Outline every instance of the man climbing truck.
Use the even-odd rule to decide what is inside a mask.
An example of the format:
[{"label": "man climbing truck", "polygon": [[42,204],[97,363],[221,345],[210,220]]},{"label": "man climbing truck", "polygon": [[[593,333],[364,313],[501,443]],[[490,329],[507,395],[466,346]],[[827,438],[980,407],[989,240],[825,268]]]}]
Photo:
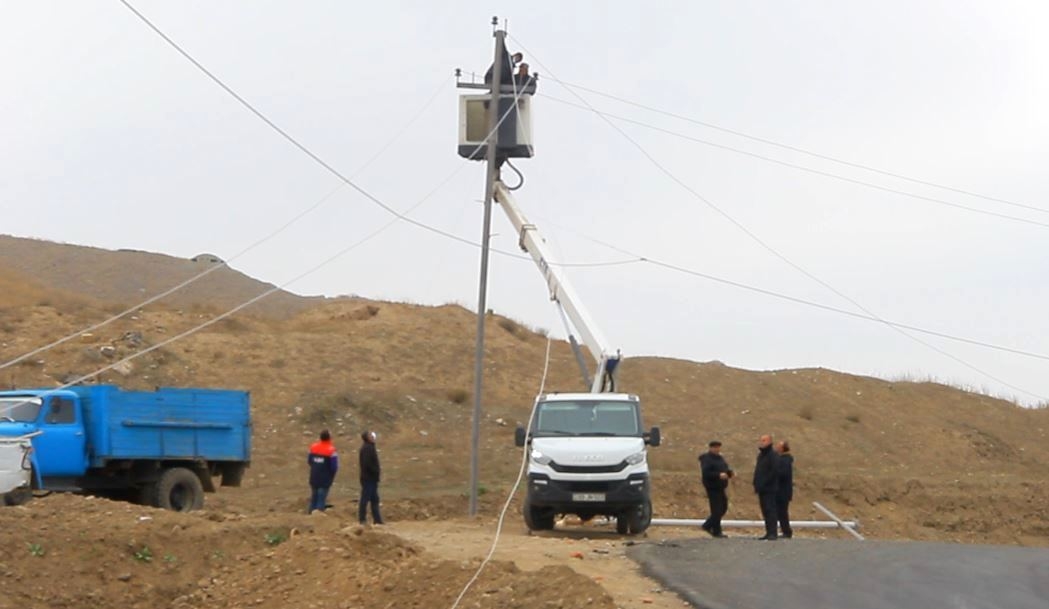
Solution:
[{"label": "man climbing truck", "polygon": [[527,221],[505,185],[496,181],[495,197],[520,235],[520,245],[534,260],[547,281],[551,297],[577,332],[597,363],[596,371],[591,376],[576,337],[570,332],[569,339],[590,393],[545,394],[536,397],[531,427],[516,429],[516,442],[519,447],[529,446],[527,497],[523,508],[525,522],[530,530],[552,530],[557,514],[573,514],[585,520],[601,515],[616,519],[616,529],[621,534],[640,534],[649,527],[652,515],[647,447],[660,445],[659,428],[644,431],[640,400],[636,395],[603,392],[616,389],[614,374],[621,359],[620,350],[612,350],[559,270],[549,263],[545,244],[534,225]]},{"label": "man climbing truck", "polygon": [[129,498],[147,505],[179,511],[201,509],[205,492],[215,492],[215,477],[221,477],[221,486],[238,486],[250,461],[251,429],[248,392],[228,390],[159,388],[155,391],[126,391],[110,385],[0,391],[0,437],[32,437],[31,474],[34,488],[59,491],[82,491]]}]

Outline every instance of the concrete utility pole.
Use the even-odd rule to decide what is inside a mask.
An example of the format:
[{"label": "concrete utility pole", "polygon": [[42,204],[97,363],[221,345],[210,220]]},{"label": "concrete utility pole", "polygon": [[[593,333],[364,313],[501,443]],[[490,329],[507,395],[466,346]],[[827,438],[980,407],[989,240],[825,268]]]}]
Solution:
[{"label": "concrete utility pole", "polygon": [[[499,168],[497,162],[497,150],[498,134],[496,130],[499,117],[499,100],[506,34],[505,30],[497,29],[494,33],[495,47],[490,90],[491,98],[488,108],[487,169],[486,176],[478,304],[477,315],[477,332],[475,356],[475,377],[474,382],[471,445],[471,469],[469,515],[474,517],[478,511],[479,456],[482,385],[484,366],[484,353],[488,266],[489,260],[490,232],[494,185],[499,176]],[[493,16],[492,26],[498,26],[498,20]]]}]

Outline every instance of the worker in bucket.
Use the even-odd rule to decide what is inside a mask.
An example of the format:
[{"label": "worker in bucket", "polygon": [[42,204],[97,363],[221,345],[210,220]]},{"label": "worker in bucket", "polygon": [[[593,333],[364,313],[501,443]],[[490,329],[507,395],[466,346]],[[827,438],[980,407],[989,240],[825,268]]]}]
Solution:
[{"label": "worker in bucket", "polygon": [[377,525],[385,524],[380,514],[378,487],[380,480],[380,464],[376,446],[377,434],[373,431],[366,431],[361,434],[362,442],[359,452],[361,494],[359,502],[358,516],[360,524],[365,525],[368,505],[370,504],[373,523]]},{"label": "worker in bucket", "polygon": [[311,491],[308,513],[315,511],[323,511],[328,508],[327,497],[338,470],[338,454],[332,441],[330,432],[326,429],[320,432],[318,441],[311,445],[307,460],[309,468],[309,483]]},{"label": "worker in bucket", "polygon": [[781,440],[773,446],[778,456],[777,463],[777,493],[776,497],[777,509],[777,518],[783,538],[791,539],[793,533],[790,521],[789,507],[793,494],[793,457],[790,453],[790,446],[788,440]]},{"label": "worker in bucket", "polygon": [[701,480],[709,501],[710,515],[702,525],[703,530],[714,537],[719,538],[727,537],[723,534],[721,522],[728,508],[727,489],[730,480],[735,474],[721,454],[722,442],[713,439],[708,446],[708,451],[702,454],[698,458],[701,470]]}]

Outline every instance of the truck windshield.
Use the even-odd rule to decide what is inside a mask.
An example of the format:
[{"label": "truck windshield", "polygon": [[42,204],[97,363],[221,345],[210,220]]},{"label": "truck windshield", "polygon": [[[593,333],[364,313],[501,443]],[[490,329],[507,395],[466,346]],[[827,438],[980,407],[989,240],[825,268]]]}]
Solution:
[{"label": "truck windshield", "polygon": [[0,397],[0,421],[32,422],[36,420],[42,407],[42,399],[38,397],[25,396],[21,397]]},{"label": "truck windshield", "polygon": [[637,402],[586,400],[584,401],[564,401],[542,402],[537,406],[535,432],[535,436],[579,436],[641,436]]}]

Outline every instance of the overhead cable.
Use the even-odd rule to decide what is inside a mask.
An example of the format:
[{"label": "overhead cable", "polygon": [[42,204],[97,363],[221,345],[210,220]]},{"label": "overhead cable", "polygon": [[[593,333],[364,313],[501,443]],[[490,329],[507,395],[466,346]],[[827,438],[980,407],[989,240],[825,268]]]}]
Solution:
[{"label": "overhead cable", "polygon": [[[864,313],[881,321],[882,318],[853,298],[844,293],[798,264],[794,262],[765,241],[726,211],[699,193],[668,169],[636,140],[609,118],[596,110],[582,95],[570,89],[575,96],[636,148],[659,170],[698,200],[730,222],[752,240],[784,263],[849,303]],[[976,372],[1007,387],[1044,400],[1040,395],[1014,385],[930,343],[910,334],[901,328],[885,323],[891,330]],[[517,44],[541,66],[546,74],[555,79],[549,68],[519,40],[512,37]]]},{"label": "overhead cable", "polygon": [[[1045,228],[1049,228],[1049,223],[984,209],[942,199],[910,192],[862,180],[785,161],[771,157],[703,139],[626,117],[605,112],[592,107],[557,98],[543,93],[543,98],[572,107],[592,112],[604,118],[632,124],[711,147],[732,152],[793,169],[842,181],[881,191],[1002,219]],[[1038,208],[1030,208],[1040,211],[1048,211]]]},{"label": "overhead cable", "polygon": [[932,187],[1014,207],[1049,214],[1049,209],[980,193],[932,181],[912,177],[899,173],[821,153],[725,127],[627,99],[619,96],[574,83],[570,83],[550,77],[550,79],[566,88],[578,89],[628,105],[750,140],[835,163],[926,186]]}]

